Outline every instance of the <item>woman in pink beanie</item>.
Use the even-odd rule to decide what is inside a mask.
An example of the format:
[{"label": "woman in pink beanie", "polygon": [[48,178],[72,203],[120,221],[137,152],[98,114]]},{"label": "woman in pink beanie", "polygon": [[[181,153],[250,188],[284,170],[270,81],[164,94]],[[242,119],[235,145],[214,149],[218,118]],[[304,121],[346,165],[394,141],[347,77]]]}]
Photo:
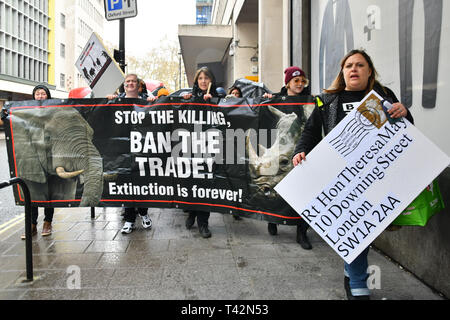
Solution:
[{"label": "woman in pink beanie", "polygon": [[[297,96],[310,95],[309,81],[306,76],[305,72],[297,66],[292,66],[285,69],[285,86],[281,88],[280,92],[275,94],[265,93],[262,97],[270,99],[276,96]],[[312,249],[312,247],[307,236],[307,230],[309,226],[303,219],[300,219],[297,228],[297,232],[296,241],[300,244],[303,249],[308,250]],[[268,230],[269,234],[273,235],[277,235],[277,224],[273,223],[268,223]]]},{"label": "woman in pink beanie", "polygon": [[264,93],[263,97],[270,99],[275,96],[287,96],[306,95],[310,95],[309,81],[306,76],[305,72],[297,66],[292,66],[285,69],[284,74],[285,72],[285,86],[282,87],[279,93],[272,94],[268,93]]}]

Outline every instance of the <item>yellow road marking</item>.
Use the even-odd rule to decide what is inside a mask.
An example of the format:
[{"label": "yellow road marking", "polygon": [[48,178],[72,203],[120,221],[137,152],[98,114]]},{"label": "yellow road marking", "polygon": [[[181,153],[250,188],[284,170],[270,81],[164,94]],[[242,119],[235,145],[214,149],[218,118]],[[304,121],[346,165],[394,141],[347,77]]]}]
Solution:
[{"label": "yellow road marking", "polygon": [[24,218],[24,215],[20,215],[18,220],[12,223],[6,227],[4,229],[0,230],[0,235],[2,234],[13,227],[19,224],[19,223],[23,223],[24,221],[23,222]]},{"label": "yellow road marking", "polygon": [[[23,222],[25,215],[24,213],[23,213],[1,225],[0,226],[0,234],[2,234],[6,231],[15,226],[19,223]],[[55,208],[55,212],[56,214],[59,210],[60,212],[60,208]]]},{"label": "yellow road marking", "polygon": [[12,219],[1,225],[0,226],[0,230],[4,227],[13,222],[19,219],[24,218],[24,213],[22,214],[17,216]]}]

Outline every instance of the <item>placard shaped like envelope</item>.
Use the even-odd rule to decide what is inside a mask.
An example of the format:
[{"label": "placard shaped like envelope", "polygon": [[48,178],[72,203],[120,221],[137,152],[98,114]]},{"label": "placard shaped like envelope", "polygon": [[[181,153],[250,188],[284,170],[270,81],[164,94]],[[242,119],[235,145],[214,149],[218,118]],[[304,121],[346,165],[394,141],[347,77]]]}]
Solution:
[{"label": "placard shaped like envelope", "polygon": [[382,108],[382,98],[373,90],[362,101],[357,108],[352,111],[308,154],[306,160],[296,167],[276,186],[276,190],[300,215],[347,263],[351,263],[406,207],[423,189],[449,165],[450,158],[444,153],[405,118],[390,124]]}]

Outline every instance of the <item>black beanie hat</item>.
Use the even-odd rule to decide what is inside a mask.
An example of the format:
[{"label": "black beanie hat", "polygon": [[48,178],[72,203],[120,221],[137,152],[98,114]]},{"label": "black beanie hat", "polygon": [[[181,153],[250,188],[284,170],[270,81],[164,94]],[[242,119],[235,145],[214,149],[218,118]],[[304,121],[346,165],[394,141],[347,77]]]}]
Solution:
[{"label": "black beanie hat", "polygon": [[51,99],[51,94],[49,89],[44,85],[37,85],[33,90],[32,94],[32,98],[35,99],[35,92],[40,89],[42,89],[46,92],[47,96],[47,99]]}]

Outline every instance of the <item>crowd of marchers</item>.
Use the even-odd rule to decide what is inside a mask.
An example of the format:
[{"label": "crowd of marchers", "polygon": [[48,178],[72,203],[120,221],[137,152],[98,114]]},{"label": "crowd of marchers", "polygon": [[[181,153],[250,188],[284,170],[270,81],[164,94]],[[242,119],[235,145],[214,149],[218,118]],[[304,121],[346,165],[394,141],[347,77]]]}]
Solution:
[{"label": "crowd of marchers", "polygon": [[[371,58],[364,50],[352,50],[342,58],[339,72],[330,86],[322,92],[313,96],[315,103],[314,111],[307,120],[292,156],[293,166],[301,165],[306,159],[308,154],[350,111],[346,106],[350,104],[360,102],[371,90],[375,90],[379,95],[392,104],[392,108],[387,111],[392,118],[406,117],[413,124],[413,119],[411,113],[397,98],[393,91],[381,84],[378,80],[378,75]],[[241,88],[235,84],[229,88],[227,93],[222,87],[217,87],[214,74],[205,66],[196,71],[192,89],[186,90],[182,95],[182,99],[189,100],[209,101],[214,98],[238,99],[243,97]],[[370,293],[367,285],[368,273],[367,274],[369,246],[350,264],[344,263],[344,286],[348,299],[357,300],[365,300],[370,299]],[[262,98],[269,99],[279,96],[311,96],[310,80],[303,70],[297,66],[290,66],[284,70],[284,84],[278,93],[265,93]],[[169,95],[169,91],[165,88],[160,88],[156,94],[147,91],[145,83],[135,74],[127,74],[119,92],[106,96],[110,100],[118,98],[137,98],[152,102],[163,96]],[[152,229],[152,221],[146,208],[136,208],[130,207],[125,209],[124,216],[124,224],[121,230],[122,234],[130,234],[136,227],[135,223],[138,213],[141,219],[143,228]],[[185,224],[187,229],[191,229],[197,220],[199,234],[204,238],[212,237],[209,224],[210,211],[189,210]],[[312,246],[307,236],[308,224],[301,218],[297,226],[297,235],[296,240],[304,250],[311,250]],[[49,236],[52,232],[53,208],[45,208],[42,236]],[[44,85],[37,85],[32,92],[33,99],[38,100],[51,99],[50,90]],[[38,207],[32,207],[32,234],[37,235]],[[277,235],[277,225],[273,223],[268,223],[268,232],[272,235]],[[1,126],[7,113],[2,112]],[[233,215],[234,219],[241,220],[241,216]]]}]

